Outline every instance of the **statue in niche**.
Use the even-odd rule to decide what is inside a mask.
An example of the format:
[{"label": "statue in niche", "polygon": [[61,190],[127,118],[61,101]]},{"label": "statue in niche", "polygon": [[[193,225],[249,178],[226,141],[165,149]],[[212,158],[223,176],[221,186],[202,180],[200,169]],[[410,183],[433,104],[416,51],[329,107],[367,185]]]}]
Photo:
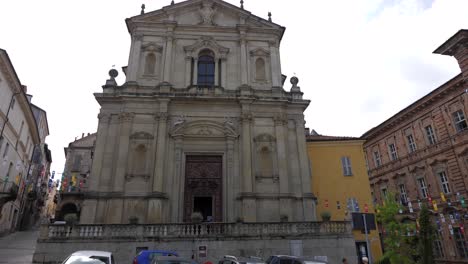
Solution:
[{"label": "statue in niche", "polygon": [[200,10],[200,14],[202,19],[201,24],[206,25],[213,25],[213,18],[215,11],[215,10],[212,6],[211,2],[205,1],[202,3],[202,7]]}]

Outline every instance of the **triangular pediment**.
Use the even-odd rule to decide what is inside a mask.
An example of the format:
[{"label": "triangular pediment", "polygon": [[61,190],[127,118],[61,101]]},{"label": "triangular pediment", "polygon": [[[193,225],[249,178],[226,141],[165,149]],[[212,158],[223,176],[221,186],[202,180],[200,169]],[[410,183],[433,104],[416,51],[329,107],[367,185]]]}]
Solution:
[{"label": "triangular pediment", "polygon": [[160,23],[174,22],[179,26],[189,26],[226,27],[237,27],[240,23],[251,28],[278,29],[285,30],[281,26],[260,17],[254,15],[250,12],[241,8],[221,0],[190,0],[166,6],[158,10],[146,13],[127,19],[127,23],[137,22]]}]

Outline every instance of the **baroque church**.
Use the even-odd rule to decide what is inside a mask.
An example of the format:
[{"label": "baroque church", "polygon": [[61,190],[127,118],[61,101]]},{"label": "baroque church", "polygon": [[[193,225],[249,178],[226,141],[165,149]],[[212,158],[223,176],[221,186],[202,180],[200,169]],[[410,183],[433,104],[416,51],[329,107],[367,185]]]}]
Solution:
[{"label": "baroque church", "polygon": [[172,3],[156,11],[145,13],[126,19],[126,24],[131,37],[131,44],[128,65],[123,70],[126,80],[122,86],[116,83],[117,70],[111,70],[110,76],[100,93],[94,95],[101,107],[94,155],[88,189],[85,193],[80,218],[80,224],[124,224],[136,218],[140,224],[173,223],[191,222],[194,212],[199,212],[206,222],[260,222],[315,221],[315,198],[311,191],[310,168],[306,149],[304,112],[311,101],[303,99],[296,76],[290,79],[291,86],[285,82],[286,76],[282,75],[279,48],[285,28],[268,20],[256,16],[244,9],[219,0],[189,0],[178,3]]}]

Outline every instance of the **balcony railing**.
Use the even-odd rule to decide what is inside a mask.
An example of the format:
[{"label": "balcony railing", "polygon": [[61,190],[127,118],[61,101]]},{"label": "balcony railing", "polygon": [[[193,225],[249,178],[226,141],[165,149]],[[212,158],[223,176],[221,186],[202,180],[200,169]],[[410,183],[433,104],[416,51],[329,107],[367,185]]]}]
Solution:
[{"label": "balcony railing", "polygon": [[40,239],[50,240],[61,239],[121,239],[168,238],[195,238],[226,237],[279,237],[312,236],[337,235],[349,234],[351,237],[351,226],[350,222],[331,222],[308,222],[264,223],[204,223],[196,224],[192,223],[174,224],[132,225],[123,224],[121,225],[107,225],[103,224],[95,225],[57,225],[49,224],[41,226]]}]

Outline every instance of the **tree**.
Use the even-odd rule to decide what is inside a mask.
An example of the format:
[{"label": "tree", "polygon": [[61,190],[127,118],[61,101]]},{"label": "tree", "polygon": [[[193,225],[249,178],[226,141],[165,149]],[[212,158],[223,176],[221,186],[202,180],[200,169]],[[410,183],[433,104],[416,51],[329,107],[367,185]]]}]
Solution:
[{"label": "tree", "polygon": [[385,252],[381,260],[386,260],[386,263],[397,264],[413,264],[414,262],[413,258],[415,255],[414,245],[415,237],[414,235],[415,225],[411,223],[403,223],[401,217],[399,215],[400,205],[396,202],[395,195],[396,194],[390,193],[384,198],[384,206],[377,206],[377,221],[381,224],[385,231],[383,235]]},{"label": "tree", "polygon": [[430,218],[430,214],[428,209],[426,205],[424,204],[420,211],[419,218],[419,224],[420,230],[419,228],[418,247],[418,254],[420,258],[419,263],[424,264],[430,264],[434,263],[433,247],[433,243],[435,234],[435,228],[432,223]]}]

